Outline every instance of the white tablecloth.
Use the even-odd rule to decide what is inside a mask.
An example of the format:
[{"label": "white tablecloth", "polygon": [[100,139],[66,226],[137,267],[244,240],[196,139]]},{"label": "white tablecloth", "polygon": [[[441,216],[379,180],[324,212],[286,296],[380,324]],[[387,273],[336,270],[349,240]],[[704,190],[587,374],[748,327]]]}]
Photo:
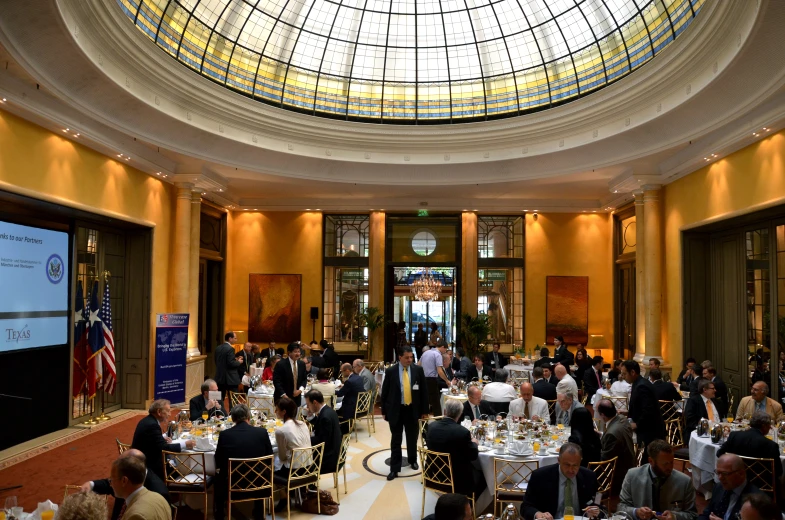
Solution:
[{"label": "white tablecloth", "polygon": [[441,408],[443,412],[445,405],[445,399],[455,399],[462,402],[467,402],[468,398],[466,394],[462,394],[454,395],[450,394],[448,389],[442,389],[440,397],[441,401]]},{"label": "white tablecloth", "polygon": [[558,456],[549,454],[545,456],[534,455],[524,456],[518,456],[507,454],[500,454],[493,450],[480,452],[478,456],[478,460],[486,482],[487,486],[486,490],[476,499],[476,511],[483,511],[493,500],[494,476],[494,458],[503,458],[509,460],[539,460],[539,467],[542,467],[558,463]]}]

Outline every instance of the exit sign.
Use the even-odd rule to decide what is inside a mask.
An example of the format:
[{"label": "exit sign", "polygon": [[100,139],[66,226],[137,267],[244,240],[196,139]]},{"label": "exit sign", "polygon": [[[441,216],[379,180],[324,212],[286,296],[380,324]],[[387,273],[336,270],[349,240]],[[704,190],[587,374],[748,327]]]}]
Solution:
[{"label": "exit sign", "polygon": [[429,216],[429,214],[428,210],[424,209],[419,209],[421,210],[418,210],[417,216],[421,217],[425,217]]}]

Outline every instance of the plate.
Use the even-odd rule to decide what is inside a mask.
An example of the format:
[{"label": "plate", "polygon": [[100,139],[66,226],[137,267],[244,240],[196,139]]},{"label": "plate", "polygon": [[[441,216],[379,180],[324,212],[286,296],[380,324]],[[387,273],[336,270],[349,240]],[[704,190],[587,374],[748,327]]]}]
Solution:
[{"label": "plate", "polygon": [[549,448],[548,450],[547,448],[547,453],[553,455],[559,455],[559,448]]},{"label": "plate", "polygon": [[491,448],[486,446],[478,446],[478,451],[481,452],[486,452],[491,450]]},{"label": "plate", "polygon": [[207,449],[195,447],[191,449],[194,451],[201,452],[210,452],[215,451],[216,448],[214,447]]},{"label": "plate", "polygon": [[528,451],[524,452],[508,452],[509,455],[521,457],[526,457],[531,456],[535,453],[532,451]]}]

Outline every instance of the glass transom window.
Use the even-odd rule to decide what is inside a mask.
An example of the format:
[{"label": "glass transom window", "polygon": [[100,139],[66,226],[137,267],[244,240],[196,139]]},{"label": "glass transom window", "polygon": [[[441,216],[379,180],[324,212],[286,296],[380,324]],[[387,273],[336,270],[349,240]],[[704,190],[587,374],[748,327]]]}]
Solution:
[{"label": "glass transom window", "polygon": [[618,80],[653,58],[689,26],[705,0],[116,0],[130,20],[163,50],[194,71],[235,91],[275,106],[323,116],[378,123],[445,123],[482,120],[517,115],[558,105],[578,98]]},{"label": "glass transom window", "polygon": [[429,231],[425,230],[417,232],[413,237],[411,245],[415,253],[421,256],[429,256],[436,250],[436,237]]}]

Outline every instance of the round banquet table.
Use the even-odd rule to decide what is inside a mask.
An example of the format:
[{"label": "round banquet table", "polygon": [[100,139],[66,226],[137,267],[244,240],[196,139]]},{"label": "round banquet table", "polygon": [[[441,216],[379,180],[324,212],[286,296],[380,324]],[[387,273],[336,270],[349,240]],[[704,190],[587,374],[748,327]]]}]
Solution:
[{"label": "round banquet table", "polygon": [[528,365],[509,364],[504,367],[509,372],[531,372],[534,368],[532,364]]},{"label": "round banquet table", "polygon": [[456,395],[450,394],[448,389],[441,389],[441,407],[443,411],[444,409],[446,399],[454,399],[459,401],[464,402],[468,401],[468,397],[465,393]]},{"label": "round banquet table", "polygon": [[481,451],[478,455],[478,461],[487,485],[487,487],[476,500],[475,507],[477,511],[483,511],[487,506],[493,502],[493,491],[495,482],[494,475],[494,459],[497,458],[520,461],[525,460],[539,460],[539,468],[558,463],[558,456],[550,454],[543,456],[533,454],[525,456],[498,453],[493,449],[486,451]]}]

